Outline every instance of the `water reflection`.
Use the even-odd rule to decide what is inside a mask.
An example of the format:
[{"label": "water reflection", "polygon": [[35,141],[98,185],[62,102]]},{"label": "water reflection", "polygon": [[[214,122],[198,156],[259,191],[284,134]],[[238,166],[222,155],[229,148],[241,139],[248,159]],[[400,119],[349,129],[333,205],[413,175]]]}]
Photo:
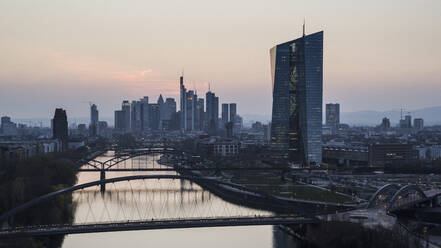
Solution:
[{"label": "water reflection", "polygon": [[[203,216],[207,217],[220,216],[267,215],[271,213],[230,204],[193,183],[183,180],[140,180],[129,182],[119,182],[108,185],[105,193],[101,194],[98,187],[82,190],[73,194],[73,198],[76,205],[74,223],[91,223],[111,221],[163,219],[184,217],[189,218]],[[175,229],[81,234],[67,235],[62,247],[95,247],[104,246],[109,248],[116,247],[138,247],[147,245],[153,247],[255,247],[275,247],[279,248],[288,247],[295,247],[293,237],[276,227],[270,226],[252,226],[248,227],[195,228],[187,229]],[[135,175],[162,174],[177,174],[173,172],[107,172],[106,178]],[[83,172],[78,175],[78,184],[99,180],[99,173]],[[142,159],[147,163],[154,163],[160,156],[150,156],[151,159]],[[96,160],[105,161],[109,157],[103,157]],[[134,163],[128,159],[127,163]],[[142,160],[137,160],[137,165]]]}]

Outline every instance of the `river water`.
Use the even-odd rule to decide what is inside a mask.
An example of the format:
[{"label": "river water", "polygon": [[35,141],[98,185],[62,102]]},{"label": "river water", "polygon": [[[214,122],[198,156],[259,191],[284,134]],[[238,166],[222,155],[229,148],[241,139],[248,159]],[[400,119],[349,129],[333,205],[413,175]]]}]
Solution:
[{"label": "river water", "polygon": [[[106,192],[101,195],[99,187],[84,189],[73,194],[73,199],[76,204],[74,222],[75,224],[115,221],[131,221],[157,219],[196,218],[200,216],[210,217],[237,216],[268,216],[272,213],[247,208],[229,203],[190,182],[181,180],[153,180],[126,181],[106,185]],[[66,248],[77,247],[104,247],[108,248],[119,247],[210,247],[214,248],[237,247],[254,247],[269,248],[296,247],[293,237],[281,230],[275,226],[247,226],[245,227],[221,227],[199,228],[153,230],[79,234],[66,235],[62,247]],[[175,174],[175,172],[107,172],[106,178],[135,175],[164,174]],[[99,180],[99,173],[93,172],[80,172],[78,176],[78,184]],[[125,161],[129,164],[154,163],[159,157],[150,155]],[[112,153],[96,159],[103,161],[109,159]]]}]

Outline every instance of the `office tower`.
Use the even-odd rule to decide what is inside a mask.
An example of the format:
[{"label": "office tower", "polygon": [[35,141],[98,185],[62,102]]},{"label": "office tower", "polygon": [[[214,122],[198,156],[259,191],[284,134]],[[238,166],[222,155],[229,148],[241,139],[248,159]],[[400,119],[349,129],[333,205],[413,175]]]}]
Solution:
[{"label": "office tower", "polygon": [[98,134],[99,136],[108,138],[112,136],[111,135],[109,131],[107,122],[105,121],[98,121],[98,127],[97,131],[98,129]]},{"label": "office tower", "polygon": [[405,120],[406,129],[407,128],[412,128],[412,124],[410,123],[412,123],[412,119],[410,115],[406,115],[404,120]]},{"label": "office tower", "polygon": [[382,120],[382,122],[380,126],[381,129],[386,130],[384,129],[389,129],[390,127],[390,120],[388,118],[384,117]]},{"label": "office tower", "polygon": [[414,121],[414,126],[413,124],[415,130],[419,131],[424,129],[424,120],[421,118],[415,118]]},{"label": "office tower", "polygon": [[166,111],[167,111],[166,108],[164,100],[162,96],[162,94],[160,94],[159,98],[158,96],[157,104],[159,105],[160,113],[160,123],[163,120],[165,120],[165,115],[167,114]]},{"label": "office tower", "polygon": [[122,103],[122,108],[124,123],[124,128],[123,132],[125,133],[129,133],[131,130],[131,105],[128,100],[124,100]]},{"label": "office tower", "polygon": [[121,110],[117,110],[113,113],[115,113],[114,118],[114,123],[115,131],[120,132],[118,133],[123,133],[125,129],[125,127],[124,112]]},{"label": "office tower", "polygon": [[143,131],[142,128],[142,106],[142,102],[140,101],[132,101],[131,106],[131,115],[130,113],[131,121],[131,132],[138,134],[139,134]]},{"label": "office tower", "polygon": [[61,141],[62,145],[62,149],[63,151],[67,150],[68,146],[68,125],[66,111],[61,108],[57,108],[55,111],[54,117],[52,120],[53,133],[53,137],[54,139],[58,139]]},{"label": "office tower", "polygon": [[176,102],[174,98],[166,98],[165,105],[165,110],[164,119],[167,120],[171,120],[174,113],[176,113]]},{"label": "office tower", "polygon": [[180,80],[180,107],[181,117],[180,115],[181,120],[180,121],[181,125],[181,129],[186,130],[187,128],[186,123],[187,125],[186,118],[187,120],[186,107],[186,102],[187,94],[186,89],[184,85],[184,79],[183,75],[181,75]]},{"label": "office tower", "polygon": [[323,65],[323,31],[308,35],[303,34],[303,37],[284,43],[277,45],[270,50],[271,71],[273,91],[272,121],[271,130],[271,147],[276,157],[287,160],[293,163],[308,165],[315,163],[319,164],[322,160],[322,111]]},{"label": "office tower", "polygon": [[197,117],[196,119],[198,120],[196,124],[196,129],[199,130],[203,130],[204,128],[205,119],[204,104],[204,99],[202,98],[198,98],[197,101],[196,113]]},{"label": "office tower", "polygon": [[12,122],[9,116],[3,116],[2,118],[1,116],[1,121],[0,132],[2,136],[14,136],[18,135],[18,132],[16,123]]},{"label": "office tower", "polygon": [[186,121],[185,128],[186,126],[185,131],[191,131],[195,130],[195,123],[197,122],[196,118],[197,96],[193,90],[190,90],[186,92],[185,111]]},{"label": "office tower", "polygon": [[230,103],[229,108],[230,113],[229,120],[231,122],[235,122],[236,120],[237,111],[237,107],[236,103]]},{"label": "office tower", "polygon": [[149,104],[149,125],[152,130],[157,130],[159,129],[160,119],[160,109],[159,104]]},{"label": "office tower", "polygon": [[148,96],[144,96],[144,97],[140,99],[141,115],[141,128],[142,132],[144,132],[148,131],[150,127],[149,124],[149,100]]},{"label": "office tower", "polygon": [[271,133],[271,123],[270,123],[266,125],[263,125],[264,137],[264,141],[267,145],[270,141]]},{"label": "office tower", "polygon": [[98,125],[99,117],[99,113],[95,104],[92,104],[90,107],[90,126],[89,124],[90,134],[92,136],[97,136],[98,132]]},{"label": "office tower", "polygon": [[219,113],[219,98],[214,95],[216,94],[210,91],[206,93],[206,107],[207,127],[208,130],[211,135],[215,135],[217,134]]},{"label": "office tower", "polygon": [[337,128],[340,123],[340,106],[338,103],[334,104],[330,103],[331,104],[326,104],[326,125],[335,128]]},{"label": "office tower", "polygon": [[229,105],[225,103],[223,104],[222,105],[222,121],[224,128],[226,124],[227,123],[229,122]]}]

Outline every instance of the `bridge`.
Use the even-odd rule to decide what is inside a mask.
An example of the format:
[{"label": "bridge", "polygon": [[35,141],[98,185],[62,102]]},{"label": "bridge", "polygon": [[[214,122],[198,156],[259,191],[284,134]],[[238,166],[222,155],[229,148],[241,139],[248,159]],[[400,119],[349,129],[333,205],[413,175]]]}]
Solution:
[{"label": "bridge", "polygon": [[367,203],[366,208],[383,208],[387,214],[398,216],[399,215],[414,213],[419,209],[423,209],[440,207],[440,200],[441,192],[424,192],[419,186],[411,184],[410,185],[400,186],[396,184],[387,184],[378,189],[372,196]]},{"label": "bridge", "polygon": [[[149,155],[161,155],[170,154],[176,156],[181,161],[187,161],[189,157],[195,160],[200,159],[199,156],[167,147],[148,147],[146,148],[121,150],[109,159],[104,161],[100,161],[95,159],[87,159],[80,161],[85,164],[77,171],[86,172],[99,172],[104,173],[108,171],[153,171],[158,172],[182,170],[191,171],[281,171],[288,172],[286,171],[323,170],[319,168],[294,168],[279,166],[264,167],[250,166],[245,167],[235,166],[230,166],[192,167],[177,163],[172,166],[167,166],[156,163],[156,159],[152,159],[152,166],[145,163],[149,159]],[[132,159],[137,158],[137,161]],[[126,163],[129,159],[130,161]]]},{"label": "bridge", "polygon": [[[297,201],[283,199],[248,189],[240,185],[220,181],[215,179],[180,175],[138,175],[133,176],[113,178],[91,182],[74,186],[44,195],[28,202],[9,211],[0,216],[2,227],[0,231],[0,238],[8,237],[72,234],[77,233],[177,228],[259,225],[294,224],[309,224],[319,222],[312,210],[323,212],[347,209],[354,206],[335,204],[331,204],[324,206],[317,202]],[[37,208],[49,204],[56,205],[57,201],[71,194],[73,198],[73,213],[75,217],[63,222],[54,222],[46,221],[46,216],[28,224],[22,224],[26,214]],[[102,184],[110,185],[104,194],[100,193],[97,189]],[[189,197],[194,200],[188,202]]]}]

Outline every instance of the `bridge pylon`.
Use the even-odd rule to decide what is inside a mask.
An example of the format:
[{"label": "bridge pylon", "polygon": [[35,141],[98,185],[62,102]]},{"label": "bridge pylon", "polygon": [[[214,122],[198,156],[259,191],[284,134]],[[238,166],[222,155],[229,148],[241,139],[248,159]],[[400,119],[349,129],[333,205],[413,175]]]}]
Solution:
[{"label": "bridge pylon", "polygon": [[[106,179],[105,176],[105,171],[106,170],[102,169],[100,171],[100,181],[104,181]],[[100,192],[103,194],[105,191],[106,187],[106,183],[101,183],[100,186]]]}]

